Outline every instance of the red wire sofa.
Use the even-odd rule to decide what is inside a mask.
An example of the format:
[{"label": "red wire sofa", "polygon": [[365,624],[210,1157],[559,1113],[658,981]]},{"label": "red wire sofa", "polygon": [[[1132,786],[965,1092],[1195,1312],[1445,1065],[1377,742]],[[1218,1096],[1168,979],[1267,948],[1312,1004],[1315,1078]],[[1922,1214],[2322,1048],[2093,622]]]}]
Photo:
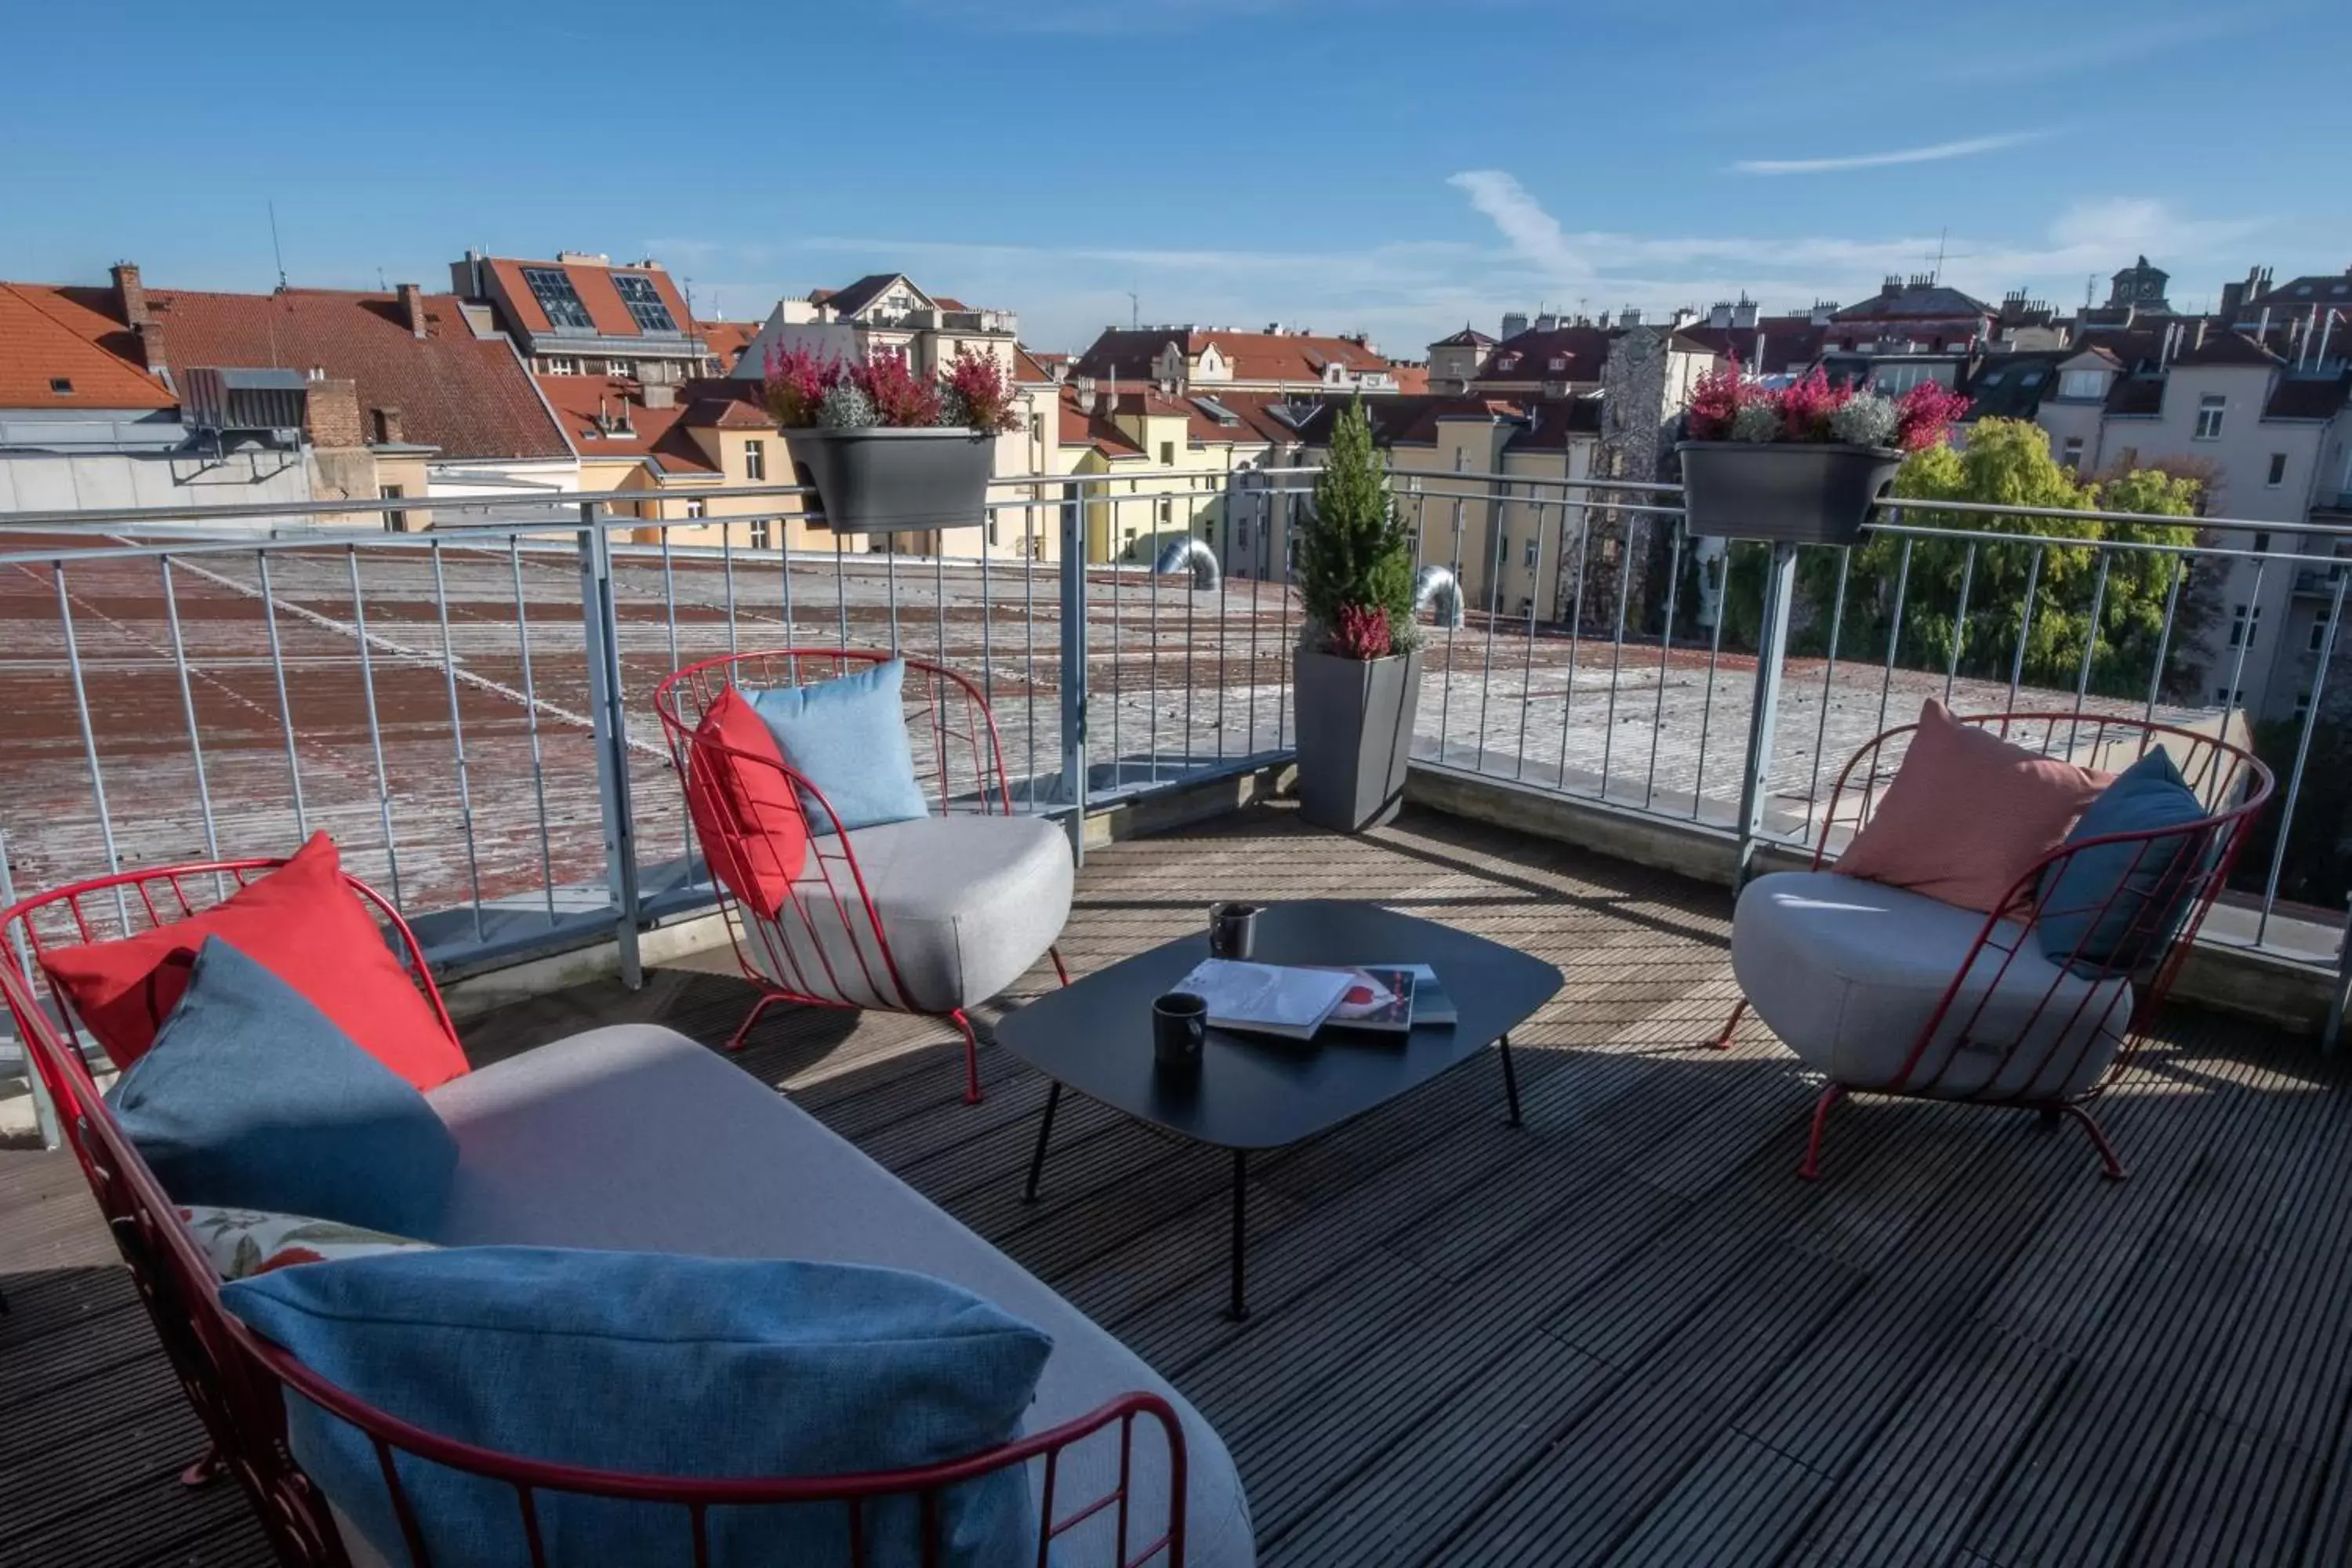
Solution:
[{"label": "red wire sofa", "polygon": [[[281,1562],[328,1568],[376,1560],[364,1545],[350,1551],[325,1500],[288,1449],[285,1399],[297,1394],[358,1428],[372,1440],[414,1565],[429,1562],[422,1532],[393,1461],[397,1454],[468,1472],[512,1489],[534,1565],[547,1563],[536,1521],[540,1497],[562,1493],[672,1505],[677,1510],[677,1563],[710,1563],[709,1510],[770,1504],[836,1504],[849,1510],[849,1565],[867,1563],[856,1511],[872,1499],[915,1497],[929,1526],[940,1490],[1008,1467],[1031,1465],[1041,1522],[1038,1563],[1102,1563],[1105,1556],[1073,1551],[1072,1533],[1092,1524],[1087,1542],[1111,1544],[1116,1568],[1179,1567],[1187,1560],[1187,1436],[1170,1400],[1142,1390],[1114,1398],[1081,1416],[954,1461],[916,1469],[856,1475],[694,1479],[587,1469],[485,1450],[415,1426],[331,1385],[224,1310],[215,1269],[174,1205],[114,1121],[74,1037],[75,1022],[62,999],[20,967],[16,955],[132,934],[201,912],[282,859],[221,860],[113,875],[37,894],[0,911],[0,990],[181,1385],[213,1446],[183,1477],[197,1486],[226,1471],[241,1487]],[[383,924],[393,947],[454,1043],[457,1037],[413,932],[380,892],[347,875],[348,887]],[[1129,1501],[1140,1427],[1156,1428],[1166,1456],[1170,1504],[1164,1520],[1132,1520]],[[1072,1503],[1064,1459],[1087,1438],[1117,1442],[1116,1486]],[[925,1530],[922,1563],[939,1561],[940,1541]]]}]

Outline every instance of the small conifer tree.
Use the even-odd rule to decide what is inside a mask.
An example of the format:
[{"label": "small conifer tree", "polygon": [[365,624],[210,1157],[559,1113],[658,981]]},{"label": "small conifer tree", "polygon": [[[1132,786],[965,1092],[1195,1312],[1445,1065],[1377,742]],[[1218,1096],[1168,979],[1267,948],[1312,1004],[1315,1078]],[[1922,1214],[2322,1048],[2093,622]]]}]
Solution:
[{"label": "small conifer tree", "polygon": [[1413,645],[1412,542],[1409,530],[1395,508],[1360,394],[1338,415],[1328,459],[1314,485],[1311,514],[1302,526],[1298,545],[1299,586],[1307,621],[1307,646],[1340,657],[1370,659],[1406,650]]}]

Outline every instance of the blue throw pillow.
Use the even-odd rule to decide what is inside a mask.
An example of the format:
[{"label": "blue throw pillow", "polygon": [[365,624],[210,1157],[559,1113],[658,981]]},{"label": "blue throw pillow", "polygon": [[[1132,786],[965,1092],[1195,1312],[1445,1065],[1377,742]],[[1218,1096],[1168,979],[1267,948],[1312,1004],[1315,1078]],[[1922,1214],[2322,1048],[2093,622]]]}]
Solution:
[{"label": "blue throw pillow", "polygon": [[402,1235],[425,1233],[439,1216],[458,1157],[455,1139],[419,1091],[358,1046],[299,992],[227,942],[215,935],[202,943],[186,989],[147,1052],[126,1069],[106,1097],[118,1121],[168,1194],[178,1203],[296,1214]]},{"label": "blue throw pillow", "polygon": [[[2183,858],[2199,851],[2200,835],[2185,830],[2176,835],[2088,848],[2043,872],[2035,930],[2044,953],[2057,962],[2095,969],[2119,956],[2135,968],[2167,944],[2186,911],[2200,867]],[[2084,811],[2066,837],[2068,846],[2119,833],[2142,833],[2173,827],[2186,829],[2210,815],[2165,751],[2154,749],[2111,782]],[[2153,900],[2162,900],[2163,908],[2149,910]]]},{"label": "blue throw pillow", "polygon": [[[752,693],[752,705],[773,734],[787,763],[820,792],[845,830],[926,816],[929,808],[915,773],[902,700],[906,661],[895,658],[833,680]],[[811,805],[808,815],[812,832],[824,835],[833,829],[824,811]]]},{"label": "blue throw pillow", "polygon": [[[968,1456],[1015,1436],[1052,1345],[1047,1336],[956,1286],[902,1270],[830,1264],[496,1246],[383,1256],[281,1269],[225,1287],[224,1304],[323,1377],[382,1410],[441,1435],[514,1456],[664,1477],[733,1478],[834,1475],[926,1465]],[[689,1559],[689,1521],[684,1507],[541,1492],[534,1499],[551,1562],[667,1565]],[[398,1468],[436,1563],[527,1562],[513,1489],[402,1455]],[[389,1561],[407,1560],[373,1447],[358,1430],[289,1393],[289,1439],[301,1466]],[[940,1494],[945,1563],[971,1568],[1034,1564],[1038,1548],[1025,1466],[1013,1466]],[[846,1510],[828,1503],[713,1510],[709,1518],[714,1563],[832,1567],[849,1561]],[[919,1563],[918,1502],[899,1497],[865,1505],[866,1562]]]}]

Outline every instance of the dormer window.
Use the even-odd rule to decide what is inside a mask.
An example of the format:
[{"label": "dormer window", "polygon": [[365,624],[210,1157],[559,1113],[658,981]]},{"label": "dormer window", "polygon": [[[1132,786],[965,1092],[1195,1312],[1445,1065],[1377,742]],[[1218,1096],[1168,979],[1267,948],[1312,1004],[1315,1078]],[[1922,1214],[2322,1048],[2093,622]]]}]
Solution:
[{"label": "dormer window", "polygon": [[49,391],[55,395],[71,395],[75,390],[70,377],[49,377]]},{"label": "dormer window", "polygon": [[2105,396],[2106,374],[2100,370],[2065,370],[2062,375],[2061,396],[2071,399],[2097,399]]},{"label": "dormer window", "polygon": [[1555,355],[1549,360],[1549,368],[1554,373],[1564,372],[1568,366],[1567,357],[1563,355]]}]

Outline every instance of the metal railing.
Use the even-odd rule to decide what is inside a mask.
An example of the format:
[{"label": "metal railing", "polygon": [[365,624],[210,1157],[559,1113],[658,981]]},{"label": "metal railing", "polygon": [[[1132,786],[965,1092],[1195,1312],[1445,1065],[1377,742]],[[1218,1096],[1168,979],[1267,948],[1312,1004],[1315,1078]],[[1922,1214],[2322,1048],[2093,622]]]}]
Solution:
[{"label": "metal railing", "polygon": [[[0,515],[0,676],[9,739],[0,805],[0,895],[173,860],[282,852],[316,828],[333,831],[353,869],[390,891],[444,970],[611,937],[634,978],[640,931],[710,897],[646,702],[661,677],[700,658],[768,645],[901,648],[970,673],[995,710],[1018,808],[1078,822],[1089,808],[1282,760],[1292,752],[1289,656],[1303,628],[1289,567],[1314,469],[1013,477],[993,482],[982,518],[917,553],[875,552],[824,529],[807,491],[788,485],[720,492],[736,515],[654,519],[615,513],[639,495],[460,496],[215,509]],[[2304,821],[2312,761],[2336,736],[2324,716],[2347,577],[2309,562],[2352,530],[2302,529],[2305,555],[2264,555],[2179,534],[2252,524],[1938,503],[1886,511],[1853,548],[1788,548],[1690,537],[1674,486],[1398,468],[1391,488],[1444,593],[1428,616],[1415,759],[1730,835],[1747,849],[1811,835],[1833,770],[1864,741],[1938,695],[1965,711],[2057,705],[2203,726],[2242,724],[2248,668],[2295,629],[2213,618],[2211,584],[2236,578],[2250,604],[2321,572],[2299,719],[2259,727],[2279,767],[2283,802],[2210,935],[2331,963],[2340,947],[2340,902],[2311,900],[2305,845],[2335,825]],[[435,525],[420,535],[319,522],[422,511]]]}]

